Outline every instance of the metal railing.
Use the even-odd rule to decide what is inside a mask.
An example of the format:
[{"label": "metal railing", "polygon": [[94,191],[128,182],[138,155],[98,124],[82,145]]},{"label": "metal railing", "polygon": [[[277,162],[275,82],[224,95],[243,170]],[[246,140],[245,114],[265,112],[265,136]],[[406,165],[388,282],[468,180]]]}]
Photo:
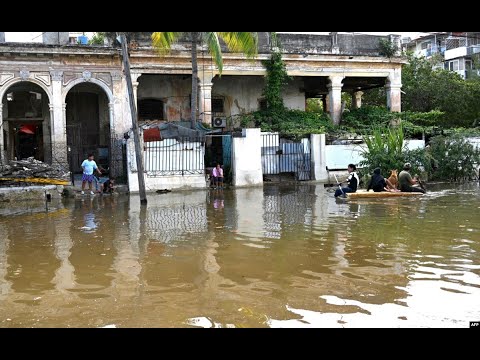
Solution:
[{"label": "metal railing", "polygon": [[205,147],[204,140],[199,138],[182,137],[167,139],[159,141],[148,142],[144,143],[144,166],[148,177],[155,177],[175,175],[181,175],[204,174],[205,165],[204,163]]}]

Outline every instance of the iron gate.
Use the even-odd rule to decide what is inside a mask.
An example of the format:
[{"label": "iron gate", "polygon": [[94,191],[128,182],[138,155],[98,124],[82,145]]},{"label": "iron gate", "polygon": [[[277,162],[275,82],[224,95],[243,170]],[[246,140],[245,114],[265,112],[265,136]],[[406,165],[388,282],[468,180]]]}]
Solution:
[{"label": "iron gate", "polygon": [[293,175],[295,180],[300,181],[311,180],[311,166],[310,143],[309,138],[303,138],[300,142],[296,142],[283,138],[277,133],[262,133],[262,148],[261,150],[263,175],[280,175],[277,177],[280,181],[282,179],[281,174],[288,173]]}]

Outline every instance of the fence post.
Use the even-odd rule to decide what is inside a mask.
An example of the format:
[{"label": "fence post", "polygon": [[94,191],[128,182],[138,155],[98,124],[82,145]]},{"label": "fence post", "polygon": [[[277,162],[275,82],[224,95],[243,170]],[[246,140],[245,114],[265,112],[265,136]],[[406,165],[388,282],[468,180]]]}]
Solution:
[{"label": "fence post", "polygon": [[326,170],[326,149],[325,151],[326,141],[325,134],[311,134],[311,161],[312,179],[317,181],[326,182],[328,181],[328,174]]},{"label": "fence post", "polygon": [[261,154],[262,141],[259,127],[254,129],[242,129],[242,138],[232,138],[233,157],[232,161],[233,167],[233,186],[244,186],[263,185]]}]

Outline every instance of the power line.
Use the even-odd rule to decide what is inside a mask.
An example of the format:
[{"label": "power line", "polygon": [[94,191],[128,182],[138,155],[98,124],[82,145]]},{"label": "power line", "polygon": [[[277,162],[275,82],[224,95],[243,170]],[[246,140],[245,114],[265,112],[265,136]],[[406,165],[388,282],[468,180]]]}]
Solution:
[{"label": "power line", "polygon": [[45,32],[40,33],[42,34],[36,36],[31,39],[32,40],[33,40],[45,34]]}]

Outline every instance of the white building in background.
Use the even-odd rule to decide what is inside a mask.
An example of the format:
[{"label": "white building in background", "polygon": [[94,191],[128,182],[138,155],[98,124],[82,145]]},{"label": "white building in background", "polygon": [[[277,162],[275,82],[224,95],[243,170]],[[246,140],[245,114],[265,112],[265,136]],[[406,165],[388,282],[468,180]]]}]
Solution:
[{"label": "white building in background", "polygon": [[446,39],[445,64],[445,68],[456,72],[464,78],[467,79],[475,76],[479,76],[478,67],[478,59],[477,61],[477,65],[475,65],[475,54],[480,54],[480,32],[452,32]]},{"label": "white building in background", "polygon": [[466,79],[479,75],[477,67],[474,60],[476,54],[480,53],[480,32],[433,32],[408,42],[406,49],[412,51],[417,56],[429,59],[436,55],[440,55],[442,60],[436,65],[457,73],[463,78]]}]

